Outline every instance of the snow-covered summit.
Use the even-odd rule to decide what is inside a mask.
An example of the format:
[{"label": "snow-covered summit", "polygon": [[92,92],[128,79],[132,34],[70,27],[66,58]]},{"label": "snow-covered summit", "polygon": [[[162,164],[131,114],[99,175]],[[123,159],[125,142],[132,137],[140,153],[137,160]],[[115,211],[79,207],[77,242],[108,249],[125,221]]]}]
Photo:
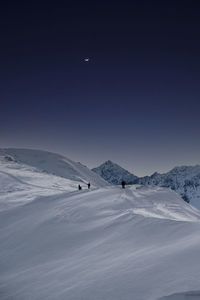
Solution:
[{"label": "snow-covered summit", "polygon": [[1,160],[3,159],[11,162],[13,160],[14,163],[24,164],[36,168],[37,170],[58,176],[68,179],[85,182],[85,183],[90,182],[94,185],[101,186],[105,186],[106,182],[99,176],[95,174],[89,169],[85,166],[78,162],[75,162],[59,154],[53,153],[47,151],[27,149],[13,149],[0,149],[0,154]]},{"label": "snow-covered summit", "polygon": [[163,174],[155,173],[150,176],[146,176],[142,178],[138,178],[137,182],[140,184],[145,184],[156,185],[166,187],[168,187],[174,190],[180,194],[186,201],[188,201],[195,206],[199,208],[200,208],[200,165],[195,165],[197,166],[184,166],[176,167],[171,170],[168,172]]},{"label": "snow-covered summit", "polygon": [[99,167],[94,168],[91,170],[98,174],[102,177],[107,181],[112,184],[118,185],[122,183],[121,182],[122,180],[126,181],[127,184],[133,184],[137,178],[137,177],[118,165],[119,164],[114,163],[110,160],[107,161],[99,166]]},{"label": "snow-covered summit", "polygon": [[200,209],[200,165],[192,166],[181,166],[175,167],[170,171],[166,173],[162,174],[156,172],[149,176],[142,177],[140,178],[130,173],[126,170],[115,164],[111,161],[108,161],[96,168],[92,170],[97,173],[110,183],[117,185],[120,184],[123,178],[127,183],[132,184],[155,185],[166,187],[170,188],[178,193],[182,196],[184,200],[190,203]]},{"label": "snow-covered summit", "polygon": [[11,208],[34,200],[39,196],[47,196],[67,192],[71,192],[76,190],[79,183],[83,189],[87,189],[87,182],[91,183],[92,188],[97,188],[109,185],[102,178],[81,164],[72,161],[58,154],[38,150],[20,149],[0,149],[0,210]]},{"label": "snow-covered summit", "polygon": [[[0,296],[1,300],[13,299],[18,300],[67,300],[100,300],[104,299],[115,300],[160,300],[171,294],[173,300],[175,295],[198,295],[200,272],[199,262],[200,244],[200,211],[183,201],[178,194],[168,189],[156,186],[131,185],[123,189],[119,186],[111,186],[96,174],[85,167],[62,156],[44,151],[16,149],[1,149],[0,154],[0,274]],[[92,184],[91,189],[86,188],[89,180]],[[82,191],[77,189],[78,184],[83,186]],[[114,165],[111,161],[107,165]]]}]

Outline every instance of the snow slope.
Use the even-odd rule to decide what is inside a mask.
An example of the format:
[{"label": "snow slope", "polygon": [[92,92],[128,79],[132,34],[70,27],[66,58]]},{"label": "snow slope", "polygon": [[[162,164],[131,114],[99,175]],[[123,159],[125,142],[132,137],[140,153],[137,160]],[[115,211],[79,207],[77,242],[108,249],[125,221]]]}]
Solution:
[{"label": "snow slope", "polygon": [[178,293],[164,297],[163,297],[158,300],[199,300],[200,298],[200,291],[192,291],[190,292]]},{"label": "snow slope", "polygon": [[123,168],[109,160],[107,161],[98,167],[92,169],[92,171],[93,171],[98,174],[108,182],[112,184],[118,185],[121,184],[122,180],[123,180],[128,184],[133,184],[138,177],[132,174]]},{"label": "snow slope", "polygon": [[110,183],[118,185],[123,180],[130,184],[156,185],[170,188],[174,190],[178,193],[187,201],[199,209],[200,209],[200,165],[192,166],[184,166],[176,167],[166,173],[162,174],[156,172],[150,176],[146,176],[140,178],[130,173],[126,170],[122,168],[118,165],[110,161],[107,161],[100,166],[91,170],[99,174],[103,178]]},{"label": "snow slope", "polygon": [[0,210],[11,208],[17,205],[26,203],[35,199],[40,196],[47,196],[62,193],[66,191],[70,192],[76,190],[79,183],[84,189],[87,188],[87,183],[91,181],[92,188],[107,186],[108,184],[99,176],[84,166],[79,163],[74,162],[60,155],[44,151],[23,149],[0,149]]},{"label": "snow slope", "polygon": [[137,180],[138,183],[143,184],[157,185],[159,186],[168,187],[174,190],[182,196],[183,196],[185,200],[190,202],[193,205],[200,209],[200,165],[195,165],[197,166],[186,166],[176,167],[164,174],[157,173],[157,172],[149,176],[144,177]]},{"label": "snow slope", "polygon": [[182,200],[175,192],[159,187],[144,187],[139,185],[128,187],[124,190],[117,186],[113,187],[109,186],[92,190],[74,191],[63,191],[53,195],[39,196],[32,201],[0,212],[0,226],[1,230],[0,239],[0,300],[7,300],[56,300],[123,300],[146,300],[169,299],[164,297],[169,296],[174,300],[174,294],[180,293],[185,296],[188,292],[193,295],[199,290],[200,272],[199,260],[200,256],[200,212]]},{"label": "snow slope", "polygon": [[16,149],[9,148],[7,149],[0,149],[0,157],[5,157],[10,158],[17,162],[21,164],[25,164],[33,167],[40,171],[59,176],[65,178],[77,181],[81,181],[85,183],[91,182],[94,186],[105,186],[106,182],[99,176],[97,175],[85,166],[80,163],[75,162],[61,155],[45,151],[28,149]]}]

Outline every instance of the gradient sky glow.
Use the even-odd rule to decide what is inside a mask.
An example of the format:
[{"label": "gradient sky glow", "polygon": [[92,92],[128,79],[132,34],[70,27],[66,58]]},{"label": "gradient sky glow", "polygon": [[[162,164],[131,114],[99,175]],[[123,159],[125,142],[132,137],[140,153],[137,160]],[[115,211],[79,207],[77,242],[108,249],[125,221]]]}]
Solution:
[{"label": "gradient sky glow", "polygon": [[[106,160],[110,159],[138,175],[147,175],[155,171],[164,172],[177,165],[200,164],[200,120],[199,116],[200,108],[200,4],[193,1],[119,1],[112,1],[30,1],[9,1],[2,4],[0,15],[1,30],[0,67],[0,147],[12,147],[35,148],[58,152],[83,163],[90,167],[95,167]],[[87,62],[83,61],[86,57],[91,59]]]}]

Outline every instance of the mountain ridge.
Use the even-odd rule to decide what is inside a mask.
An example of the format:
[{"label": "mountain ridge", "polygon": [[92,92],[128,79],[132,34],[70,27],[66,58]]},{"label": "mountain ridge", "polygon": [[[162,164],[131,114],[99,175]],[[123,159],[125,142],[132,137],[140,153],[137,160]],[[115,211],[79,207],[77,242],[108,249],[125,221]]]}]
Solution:
[{"label": "mountain ridge", "polygon": [[[137,185],[128,185],[125,190],[116,185],[110,185],[97,175],[80,164],[52,153],[12,149],[8,151],[0,151],[0,224],[1,231],[0,240],[0,251],[1,279],[0,290],[1,300],[13,299],[18,300],[30,299],[35,300],[41,299],[46,300],[100,300],[104,299],[115,300],[157,300],[169,295],[180,293],[184,295],[199,290],[199,283],[200,271],[199,265],[200,241],[199,235],[200,225],[200,211],[191,205],[183,201],[179,195],[170,189],[157,186]],[[89,190],[86,183],[93,179],[93,183]],[[83,189],[78,191],[78,184],[82,185]],[[195,292],[195,296],[200,294]]]},{"label": "mountain ridge", "polygon": [[[176,166],[169,171],[165,173],[161,173],[155,172],[149,176],[138,177],[124,169],[121,173],[118,171],[121,167],[118,165],[109,160],[98,167],[91,169],[96,172],[106,180],[111,183],[116,185],[121,184],[121,180],[125,180],[127,184],[132,184],[155,185],[170,188],[180,194],[183,199],[187,202],[189,202],[199,208],[200,208],[200,165],[188,166],[185,165],[181,166]],[[128,172],[129,176],[132,180],[126,180],[126,177],[122,175],[127,173]],[[112,166],[112,164],[118,166],[118,169]]]},{"label": "mountain ridge", "polygon": [[95,174],[88,168],[79,162],[75,162],[68,158],[62,155],[55,153],[43,150],[30,149],[20,148],[0,148],[0,157],[2,161],[6,159],[14,163],[21,163],[35,168],[42,172],[44,172],[62,177],[68,179],[85,182],[86,184],[89,180],[94,186],[98,181],[98,185],[104,186],[108,183],[97,174]]},{"label": "mountain ridge", "polygon": [[88,189],[87,183],[90,182],[92,189],[109,186],[109,184],[101,177],[90,170],[86,167],[79,163],[74,162],[63,156],[53,153],[44,151],[28,149],[18,149],[10,148],[8,149],[0,149],[0,211],[3,210],[8,209],[34,201],[38,197],[45,196],[49,196],[66,192],[70,192],[77,191],[79,185],[81,185],[82,189]]},{"label": "mountain ridge", "polygon": [[108,160],[102,164],[98,167],[92,169],[92,171],[96,173],[102,177],[108,182],[111,184],[120,185],[122,180],[125,180],[127,184],[133,184],[138,177],[128,171],[117,164],[111,161],[112,160]]}]

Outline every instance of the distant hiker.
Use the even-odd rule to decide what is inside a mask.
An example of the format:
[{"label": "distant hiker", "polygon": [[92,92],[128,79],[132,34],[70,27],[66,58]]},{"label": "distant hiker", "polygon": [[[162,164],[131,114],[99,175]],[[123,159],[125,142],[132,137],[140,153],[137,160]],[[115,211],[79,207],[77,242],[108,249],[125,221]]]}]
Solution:
[{"label": "distant hiker", "polygon": [[124,180],[121,182],[122,188],[125,188],[126,182]]},{"label": "distant hiker", "polygon": [[82,189],[82,188],[80,184],[78,186],[79,191],[80,190]]},{"label": "distant hiker", "polygon": [[88,188],[89,190],[91,186],[91,184],[90,183],[87,184]]}]

